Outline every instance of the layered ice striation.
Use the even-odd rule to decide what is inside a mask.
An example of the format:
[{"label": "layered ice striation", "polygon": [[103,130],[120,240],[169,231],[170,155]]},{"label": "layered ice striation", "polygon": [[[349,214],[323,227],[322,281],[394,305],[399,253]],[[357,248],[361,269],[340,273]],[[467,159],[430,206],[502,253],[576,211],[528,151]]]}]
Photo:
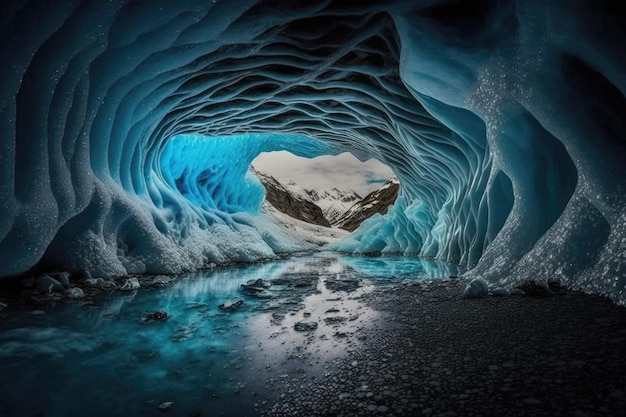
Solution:
[{"label": "layered ice striation", "polygon": [[471,267],[469,275],[508,284],[523,279],[557,279],[626,302],[625,114],[626,18],[615,1],[365,0],[354,6],[344,1],[165,1],[13,1],[0,5],[0,276],[16,275],[38,265],[75,269],[88,268],[97,274],[110,275],[141,271],[171,272],[197,268],[208,262],[254,259],[298,247],[256,213],[261,192],[245,173],[256,151],[284,149],[305,156],[349,151],[362,160],[373,157],[390,166],[402,184],[399,199],[386,215],[368,220],[342,247],[359,253],[372,249],[438,258]]}]

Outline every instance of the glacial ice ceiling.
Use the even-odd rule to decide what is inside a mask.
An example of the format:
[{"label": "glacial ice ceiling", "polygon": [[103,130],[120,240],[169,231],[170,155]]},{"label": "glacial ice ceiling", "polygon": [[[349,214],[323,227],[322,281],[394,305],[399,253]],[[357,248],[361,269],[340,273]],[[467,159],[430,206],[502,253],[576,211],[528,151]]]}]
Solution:
[{"label": "glacial ice ceiling", "polygon": [[504,284],[519,280],[561,278],[571,285],[607,294],[622,303],[626,301],[626,225],[625,162],[626,19],[615,1],[525,0],[246,1],[224,0],[82,1],[12,0],[0,5],[0,276],[17,275],[37,266],[91,270],[94,274],[115,275],[138,272],[176,272],[201,267],[207,263],[260,258],[297,247],[255,214],[263,194],[246,170],[259,152],[283,149],[305,157],[349,151],[362,159],[373,157],[391,166],[401,182],[400,198],[386,216],[373,218],[337,247],[342,250],[417,253],[474,267],[468,274]]}]

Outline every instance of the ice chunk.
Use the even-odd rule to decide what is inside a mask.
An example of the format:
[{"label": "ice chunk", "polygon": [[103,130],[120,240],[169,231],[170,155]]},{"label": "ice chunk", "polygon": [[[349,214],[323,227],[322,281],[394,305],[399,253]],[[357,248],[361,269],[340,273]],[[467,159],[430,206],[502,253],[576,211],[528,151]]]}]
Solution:
[{"label": "ice chunk", "polygon": [[486,296],[488,293],[488,285],[484,280],[480,278],[476,278],[471,281],[466,287],[464,291],[464,295],[469,298],[476,298]]},{"label": "ice chunk", "polygon": [[128,279],[127,279],[120,289],[120,290],[125,291],[132,291],[140,288],[140,284],[137,278],[136,277],[132,277]]},{"label": "ice chunk", "polygon": [[84,293],[82,289],[77,287],[67,289],[66,293],[67,297],[73,299],[79,299],[85,297]]},{"label": "ice chunk", "polygon": [[63,291],[64,289],[63,285],[58,281],[48,275],[45,275],[37,279],[37,289],[41,292],[46,293]]}]

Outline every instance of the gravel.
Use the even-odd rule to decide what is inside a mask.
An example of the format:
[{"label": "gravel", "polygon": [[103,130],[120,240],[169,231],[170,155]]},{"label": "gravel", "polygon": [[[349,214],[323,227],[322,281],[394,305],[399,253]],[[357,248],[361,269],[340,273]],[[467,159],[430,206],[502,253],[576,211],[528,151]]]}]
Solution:
[{"label": "gravel", "polygon": [[327,365],[323,375],[305,367],[296,377],[275,382],[276,399],[268,398],[262,411],[264,416],[529,416],[622,416],[626,407],[626,310],[601,297],[569,292],[564,295],[545,297],[513,296],[466,298],[462,296],[465,283],[454,279],[441,282],[401,284],[362,295],[362,301],[379,313],[380,320],[350,336],[360,342]]}]

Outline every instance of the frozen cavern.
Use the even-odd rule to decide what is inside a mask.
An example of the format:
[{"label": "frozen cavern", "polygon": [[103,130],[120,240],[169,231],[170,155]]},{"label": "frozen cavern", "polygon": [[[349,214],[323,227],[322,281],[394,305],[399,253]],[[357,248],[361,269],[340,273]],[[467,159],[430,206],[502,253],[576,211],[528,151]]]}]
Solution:
[{"label": "frozen cavern", "polygon": [[626,47],[626,19],[618,2],[607,0],[388,0],[384,1],[130,0],[13,0],[0,4],[0,277],[16,276],[35,268],[86,270],[97,276],[187,271],[220,262],[254,260],[302,247],[259,212],[264,189],[249,173],[250,162],[261,152],[283,149],[304,157],[350,152],[362,160],[375,158],[391,167],[401,183],[399,199],[386,215],[373,217],[333,249],[354,252],[407,253],[468,266],[467,274],[503,286],[527,279],[560,279],[568,285],[604,294],[621,304],[626,303]]}]

